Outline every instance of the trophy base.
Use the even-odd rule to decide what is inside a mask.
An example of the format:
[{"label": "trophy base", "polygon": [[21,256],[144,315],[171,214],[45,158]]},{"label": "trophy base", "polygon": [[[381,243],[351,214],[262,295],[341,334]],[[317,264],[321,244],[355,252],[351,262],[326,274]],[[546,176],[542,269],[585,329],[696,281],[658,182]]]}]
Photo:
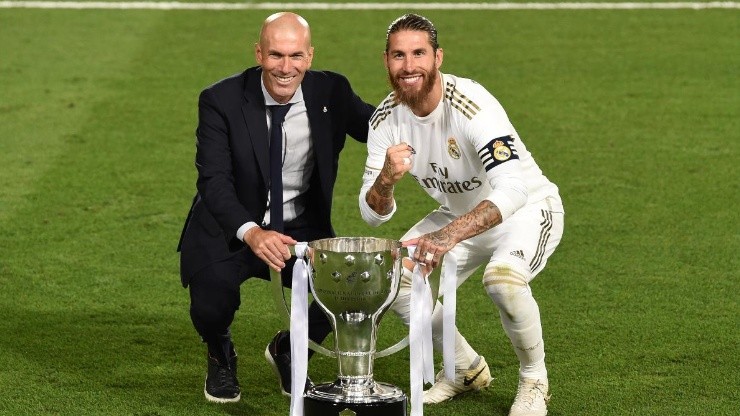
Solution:
[{"label": "trophy base", "polygon": [[369,395],[351,396],[342,393],[342,388],[335,383],[318,385],[307,391],[304,400],[304,416],[407,416],[407,399],[401,390],[392,385],[377,382]]}]

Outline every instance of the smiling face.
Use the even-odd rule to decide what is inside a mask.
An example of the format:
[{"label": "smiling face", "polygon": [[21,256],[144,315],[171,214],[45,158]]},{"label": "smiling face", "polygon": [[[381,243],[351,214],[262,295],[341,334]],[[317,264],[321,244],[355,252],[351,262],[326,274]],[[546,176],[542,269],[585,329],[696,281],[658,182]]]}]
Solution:
[{"label": "smiling face", "polygon": [[263,70],[262,79],[270,96],[279,103],[286,103],[291,99],[303,80],[306,71],[310,68],[313,55],[313,47],[311,47],[310,30],[304,19],[297,15],[290,13],[279,13],[269,17],[265,22],[260,33],[260,40],[255,46],[256,60]]},{"label": "smiling face", "polygon": [[411,108],[414,113],[421,116],[429,114],[437,105],[442,95],[442,89],[439,80],[438,70],[442,62],[443,55],[440,47],[435,51],[430,42],[428,33],[416,30],[402,30],[388,35],[388,48],[384,55],[389,80],[395,92],[397,100]]}]

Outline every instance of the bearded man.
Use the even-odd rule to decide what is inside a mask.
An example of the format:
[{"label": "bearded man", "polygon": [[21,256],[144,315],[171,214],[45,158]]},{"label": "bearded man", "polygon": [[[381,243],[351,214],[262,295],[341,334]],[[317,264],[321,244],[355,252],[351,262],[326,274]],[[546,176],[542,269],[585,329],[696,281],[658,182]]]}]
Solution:
[{"label": "bearded man", "polygon": [[[440,206],[424,217],[402,236],[403,246],[416,246],[413,257],[404,259],[402,287],[392,309],[408,324],[410,319],[410,292],[414,262],[437,268],[447,252],[457,259],[455,287],[459,286],[480,267],[484,266],[482,286],[498,309],[502,325],[510,340],[520,365],[518,390],[509,414],[513,416],[546,416],[549,389],[539,308],[532,294],[531,284],[561,240],[564,221],[564,210],[557,186],[545,177],[512,125],[499,102],[481,85],[471,80],[440,72],[444,54],[437,41],[437,31],[430,20],[415,14],[407,14],[393,21],[387,30],[384,60],[393,90],[380,104],[371,119],[367,143],[368,154],[359,203],[363,219],[370,225],[377,226],[389,220],[396,211],[394,185],[408,172]],[[440,370],[433,386],[424,393],[424,404],[439,403],[463,393],[487,387],[492,379],[486,360],[477,354],[460,333],[455,331],[455,378],[449,381]],[[442,345],[442,304],[438,301],[432,317],[434,347],[439,350]]]}]

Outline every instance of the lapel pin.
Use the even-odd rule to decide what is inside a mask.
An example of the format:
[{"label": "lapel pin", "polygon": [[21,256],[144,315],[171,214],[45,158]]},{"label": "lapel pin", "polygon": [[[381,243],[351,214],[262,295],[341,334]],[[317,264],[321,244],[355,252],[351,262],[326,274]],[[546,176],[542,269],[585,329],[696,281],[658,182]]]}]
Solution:
[{"label": "lapel pin", "polygon": [[326,113],[328,112],[327,108],[325,105],[323,108],[323,112]]}]

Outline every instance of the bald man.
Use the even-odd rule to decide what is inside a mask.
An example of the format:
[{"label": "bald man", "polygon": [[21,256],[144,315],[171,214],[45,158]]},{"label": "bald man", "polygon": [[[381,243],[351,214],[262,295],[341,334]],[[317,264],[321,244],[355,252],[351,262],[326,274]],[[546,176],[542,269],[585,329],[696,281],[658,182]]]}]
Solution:
[{"label": "bald man", "polygon": [[[252,277],[269,280],[269,267],[281,273],[284,285],[288,286],[295,258],[290,256],[289,247],[299,242],[335,236],[331,221],[332,196],[338,168],[339,153],[344,146],[346,134],[363,143],[367,141],[368,121],[375,108],[355,95],[346,77],[333,72],[310,70],[314,53],[309,25],[302,17],[292,13],[277,13],[266,18],[255,47],[256,66],[211,85],[200,93],[195,163],[198,173],[197,190],[179,242],[182,284],[190,291],[190,315],[195,328],[207,347],[207,373],[204,391],[207,400],[221,403],[239,401],[241,392],[237,376],[237,357],[231,335],[231,328],[235,313],[240,306],[240,284]],[[277,373],[283,395],[290,392],[290,341],[287,331],[280,331],[267,346],[265,356]],[[331,331],[331,325],[316,303],[309,306],[309,338],[320,344]],[[280,168],[270,161],[270,138],[272,132],[281,143]],[[271,194],[271,168],[281,171],[282,191],[273,198]],[[274,115],[281,111],[286,114],[282,123],[272,123]],[[256,331],[246,324],[239,331],[254,336]]]}]

